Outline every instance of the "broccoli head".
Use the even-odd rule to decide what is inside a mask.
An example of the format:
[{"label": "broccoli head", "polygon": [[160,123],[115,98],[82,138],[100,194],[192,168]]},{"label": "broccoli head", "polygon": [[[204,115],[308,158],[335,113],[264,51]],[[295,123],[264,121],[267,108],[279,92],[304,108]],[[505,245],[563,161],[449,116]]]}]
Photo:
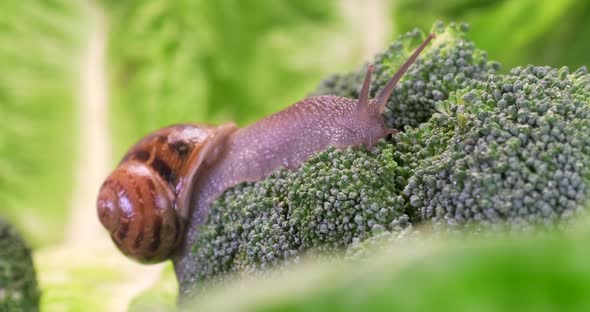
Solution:
[{"label": "broccoli head", "polygon": [[31,251],[25,242],[12,226],[0,219],[0,311],[38,311],[40,292],[37,286],[35,272],[31,256]]},{"label": "broccoli head", "polygon": [[[431,31],[438,35],[430,47],[425,50],[421,56],[402,78],[389,100],[385,112],[387,126],[398,129],[402,129],[406,126],[416,126],[428,120],[434,111],[436,102],[446,99],[451,92],[467,86],[471,80],[482,80],[499,69],[499,63],[487,61],[487,53],[475,47],[474,43],[466,38],[468,28],[467,24],[458,24],[452,23],[446,26],[441,23],[436,23]],[[373,62],[375,70],[371,88],[371,96],[375,96],[385,85],[388,81],[426,36],[421,30],[416,30],[402,35],[388,47],[386,51],[376,56]],[[358,99],[360,87],[366,72],[366,66],[356,71],[351,73],[333,76],[323,81],[314,94],[329,94]]]},{"label": "broccoli head", "polygon": [[[415,149],[427,154],[433,147],[443,150],[417,160],[418,164],[403,193],[419,219],[432,219],[436,222],[450,225],[465,224],[474,221],[478,224],[503,224],[507,219],[510,225],[521,227],[539,223],[553,225],[555,221],[576,213],[587,196],[590,165],[590,77],[584,68],[570,74],[567,68],[558,69],[529,66],[515,68],[507,75],[492,75],[485,81],[473,81],[470,86],[455,93],[447,100],[436,104],[439,110],[423,128],[410,130],[399,137],[415,137],[418,143]],[[436,140],[431,139],[433,129],[440,134]]]}]

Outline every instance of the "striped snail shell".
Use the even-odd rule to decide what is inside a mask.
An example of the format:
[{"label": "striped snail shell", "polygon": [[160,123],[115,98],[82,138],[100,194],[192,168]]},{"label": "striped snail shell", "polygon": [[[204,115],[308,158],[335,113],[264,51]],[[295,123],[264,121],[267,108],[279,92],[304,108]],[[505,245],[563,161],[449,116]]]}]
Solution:
[{"label": "striped snail shell", "polygon": [[113,241],[124,254],[143,263],[155,263],[167,259],[182,240],[189,215],[188,203],[191,195],[191,186],[195,183],[204,167],[215,161],[227,137],[238,128],[232,122],[220,126],[198,125],[187,124],[170,126],[156,131],[143,138],[128,151],[117,167],[104,182],[100,189],[97,201],[97,210],[100,221],[109,232]]}]

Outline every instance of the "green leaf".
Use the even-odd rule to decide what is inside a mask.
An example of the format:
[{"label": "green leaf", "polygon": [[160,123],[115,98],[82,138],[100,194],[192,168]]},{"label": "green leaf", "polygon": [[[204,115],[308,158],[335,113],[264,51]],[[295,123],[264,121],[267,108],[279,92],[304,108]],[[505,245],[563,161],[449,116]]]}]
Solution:
[{"label": "green leaf", "polygon": [[590,307],[587,294],[590,289],[590,267],[586,265],[589,252],[585,247],[590,232],[583,230],[576,233],[562,233],[554,232],[533,235],[507,236],[498,235],[484,238],[413,240],[403,243],[393,244],[386,239],[363,258],[352,261],[334,260],[308,263],[304,262],[284,272],[277,272],[265,277],[249,277],[204,292],[185,307],[187,311],[367,311],[538,311],[542,310],[569,311],[587,311]]},{"label": "green leaf", "polygon": [[0,66],[2,72],[0,82],[0,214],[23,230],[25,236],[35,244],[57,241],[63,235],[63,223],[69,208],[72,183],[74,155],[76,90],[78,76],[76,64],[81,37],[83,33],[82,20],[84,6],[75,1],[57,0],[48,2],[28,1],[1,1],[0,6]]},{"label": "green leaf", "polygon": [[325,57],[334,53],[331,44],[342,27],[335,1],[273,1],[269,0],[245,1],[170,1],[155,0],[140,2],[106,2],[111,16],[110,63],[112,94],[112,122],[116,141],[116,154],[121,155],[124,149],[141,136],[154,129],[168,124],[186,122],[222,122],[232,120],[240,124],[251,122],[287,106],[305,96],[316,82],[326,73],[328,67],[342,61],[337,58]]},{"label": "green leaf", "polygon": [[432,1],[428,0],[401,0],[394,2],[393,17],[397,32],[402,33],[419,26],[426,27],[438,20],[467,22],[471,25],[470,38],[481,48],[488,51],[490,59],[500,60],[504,71],[519,65],[548,65],[556,67],[567,66],[574,68],[590,65],[590,59],[587,52],[590,48],[590,38],[585,34],[585,30],[590,28],[590,2],[573,0],[540,2],[533,0],[503,0],[499,1],[481,0]]}]

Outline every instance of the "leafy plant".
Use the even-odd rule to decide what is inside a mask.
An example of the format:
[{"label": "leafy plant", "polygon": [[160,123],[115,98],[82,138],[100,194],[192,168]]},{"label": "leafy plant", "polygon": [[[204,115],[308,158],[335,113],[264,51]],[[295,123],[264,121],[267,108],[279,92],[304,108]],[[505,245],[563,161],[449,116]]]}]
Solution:
[{"label": "leafy plant", "polygon": [[403,33],[417,27],[429,27],[435,20],[462,21],[471,24],[470,37],[481,48],[488,51],[491,59],[501,60],[505,72],[514,66],[531,64],[535,65],[568,66],[575,68],[588,65],[590,61],[588,54],[590,43],[583,31],[590,28],[590,2],[573,0],[557,1],[513,0],[464,0],[442,1],[420,0],[400,0],[393,2],[392,20],[398,33]]},{"label": "leafy plant", "polygon": [[25,236],[35,244],[54,242],[60,239],[63,233],[63,224],[70,206],[69,196],[73,185],[74,142],[76,138],[75,126],[78,79],[77,64],[84,22],[81,18],[84,14],[85,6],[81,3],[63,0],[49,2],[5,1],[0,2],[0,67],[2,71],[0,82],[0,214],[22,229]]},{"label": "leafy plant", "polygon": [[295,2],[260,0],[254,1],[190,1],[182,2],[153,0],[141,2],[106,2],[111,17],[110,48],[112,99],[112,121],[118,156],[132,142],[149,131],[168,124],[183,122],[224,122],[230,120],[243,124],[269,114],[301,98],[337,59],[321,57],[330,54],[330,43],[338,39],[338,26],[342,26],[334,1],[299,1]]}]

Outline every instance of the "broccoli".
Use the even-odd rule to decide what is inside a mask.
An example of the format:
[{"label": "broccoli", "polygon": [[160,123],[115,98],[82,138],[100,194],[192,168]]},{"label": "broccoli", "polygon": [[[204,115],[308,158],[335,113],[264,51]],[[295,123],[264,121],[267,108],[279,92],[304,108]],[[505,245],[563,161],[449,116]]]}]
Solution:
[{"label": "broccoli", "polygon": [[409,225],[409,218],[404,212],[406,204],[401,192],[410,174],[393,160],[394,146],[381,141],[375,150],[360,149],[330,150],[322,152],[304,164],[296,171],[280,170],[261,182],[242,184],[229,190],[212,205],[206,223],[201,226],[194,252],[197,276],[192,277],[188,285],[181,285],[181,292],[187,292],[195,282],[210,279],[233,271],[246,272],[257,271],[280,262],[296,261],[301,252],[311,248],[326,252],[338,250],[356,241],[384,231],[400,231]]},{"label": "broccoli", "polygon": [[[503,224],[507,219],[510,227],[520,227],[538,224],[554,225],[557,220],[575,215],[587,197],[590,168],[590,110],[590,77],[584,67],[570,74],[567,68],[558,69],[530,66],[514,68],[508,75],[492,75],[485,81],[473,81],[470,86],[451,95],[448,100],[436,104],[439,110],[424,127],[410,130],[400,135],[398,139],[407,141],[408,137],[416,137],[415,143],[424,151],[445,146],[444,150],[422,158],[404,190],[404,194],[419,219],[432,219],[436,223],[459,225],[475,222],[479,225]],[[431,139],[433,129],[437,133],[435,141]]]},{"label": "broccoli", "polygon": [[[183,276],[180,288],[182,298],[213,282],[224,280],[227,273],[238,272],[245,274],[263,271],[268,267],[296,262],[306,250],[316,250],[322,253],[334,253],[375,236],[387,235],[406,237],[414,224],[432,224],[444,230],[473,225],[477,229],[501,226],[520,229],[539,224],[551,226],[578,213],[586,197],[590,165],[590,137],[584,134],[590,129],[590,77],[583,68],[571,74],[565,68],[533,67],[517,68],[508,74],[494,74],[496,67],[482,58],[485,54],[462,37],[438,34],[442,41],[425,51],[425,61],[418,64],[404,80],[393,105],[404,102],[429,110],[427,115],[415,115],[420,109],[408,106],[396,112],[406,116],[394,122],[406,127],[389,142],[382,141],[373,149],[330,150],[319,153],[295,171],[279,170],[263,181],[239,185],[227,191],[213,203],[193,250],[194,276]],[[324,83],[322,89],[331,86],[344,92],[342,80],[331,78],[338,83]],[[452,24],[446,28],[436,27],[455,35],[464,28]],[[386,53],[379,57],[376,66],[383,68],[388,63],[383,55],[395,55]],[[479,65],[453,66],[477,59]],[[421,95],[414,97],[417,85]],[[449,62],[449,55],[459,59]],[[352,74],[347,79],[356,79]]]},{"label": "broccoli", "polygon": [[[382,142],[374,150],[358,149],[336,150],[332,149],[318,154],[295,172],[283,170],[258,183],[246,183],[229,190],[211,206],[208,219],[201,228],[191,261],[196,267],[196,275],[182,278],[188,282],[181,285],[181,293],[186,293],[200,281],[221,278],[225,273],[258,271],[274,264],[297,261],[299,254],[311,248],[327,252],[337,250],[381,232],[402,231],[410,225],[410,216],[405,212],[408,205],[403,190],[412,174],[412,167],[394,145]],[[449,92],[467,85],[471,79],[483,79],[497,70],[496,63],[486,61],[485,52],[479,50],[465,38],[466,26],[457,24],[446,26],[438,23],[434,28],[438,35],[436,40],[403,78],[389,104],[396,106],[396,111],[385,112],[389,116],[403,112],[406,117],[389,121],[401,125],[413,125],[428,119],[434,108],[434,101],[447,98]],[[374,61],[375,69],[372,91],[376,92],[424,38],[424,34],[417,30],[404,35]],[[348,76],[347,81],[334,77],[324,82],[317,92],[356,97],[366,70],[362,69]],[[397,103],[411,103],[401,108]],[[405,161],[403,166],[398,165],[399,161]]]},{"label": "broccoli", "polygon": [[35,272],[31,256],[31,251],[25,242],[12,226],[0,219],[0,311],[38,311],[40,292],[37,286]]},{"label": "broccoli", "polygon": [[[432,31],[437,33],[437,38],[402,78],[389,100],[385,113],[387,125],[393,128],[402,129],[406,126],[414,127],[428,120],[434,111],[435,103],[448,97],[450,92],[466,87],[471,80],[483,80],[499,69],[499,63],[487,60],[487,53],[475,47],[474,43],[465,38],[469,27],[465,24],[450,23],[446,26],[440,22],[435,24]],[[385,52],[376,56],[373,62],[375,69],[374,77],[371,88],[371,96],[375,96],[385,85],[389,79],[425,37],[424,33],[417,29],[403,35],[391,44]],[[366,72],[366,66],[357,71],[341,75],[335,75],[325,80],[313,94],[317,95],[329,94],[352,98],[358,98],[360,88]]]}]

